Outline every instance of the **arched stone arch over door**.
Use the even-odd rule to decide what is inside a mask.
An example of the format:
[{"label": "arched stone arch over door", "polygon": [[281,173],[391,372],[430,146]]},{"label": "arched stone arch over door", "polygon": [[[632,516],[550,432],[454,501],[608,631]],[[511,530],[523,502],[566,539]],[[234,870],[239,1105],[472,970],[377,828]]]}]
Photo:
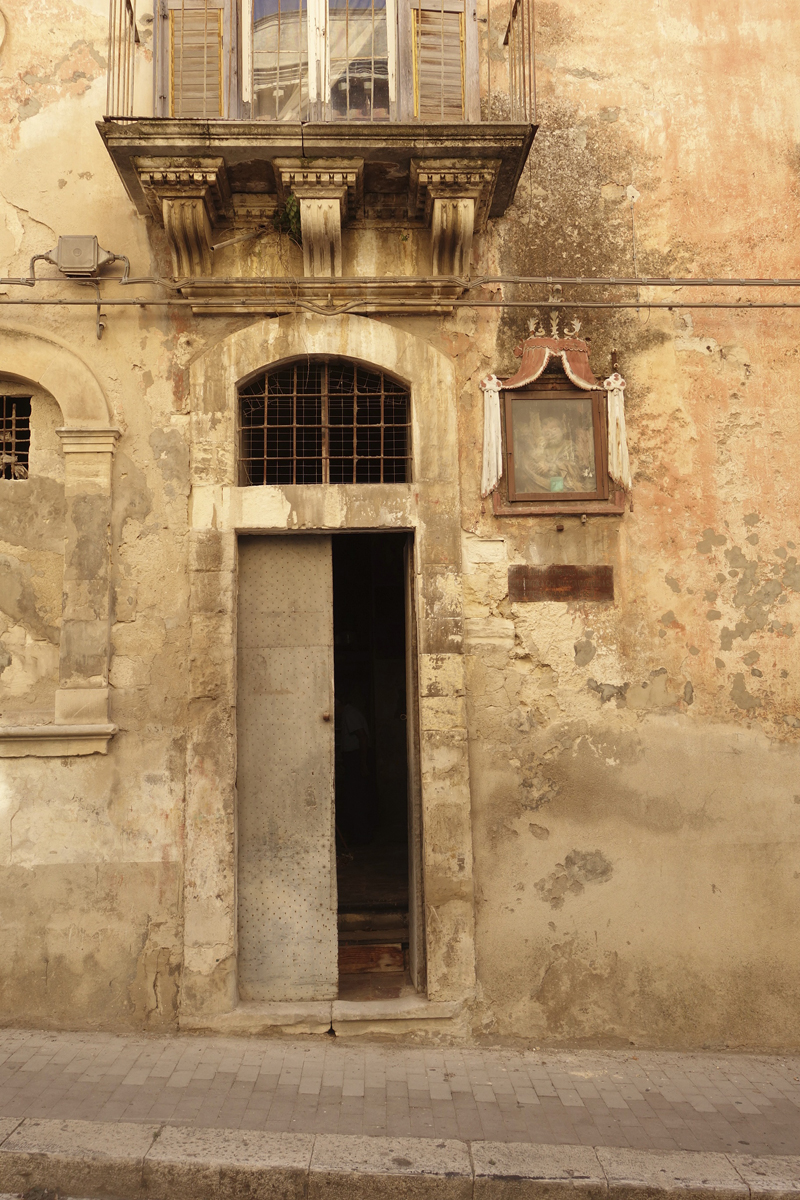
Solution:
[{"label": "arched stone arch over door", "polygon": [[66,530],[63,599],[59,662],[59,687],[56,693],[53,725],[7,726],[0,730],[0,756],[59,756],[105,752],[116,727],[109,722],[108,701],[111,468],[116,441],[119,436],[107,398],[90,368],[64,343],[56,338],[5,324],[0,327],[0,374],[34,383],[51,394],[60,407],[64,424],[58,431],[65,456]]},{"label": "arched stone arch over door", "polygon": [[[414,531],[413,585],[419,670],[420,787],[423,835],[422,860],[429,1016],[451,1018],[473,994],[475,977],[470,799],[463,678],[456,377],[452,361],[423,339],[389,325],[358,316],[319,317],[305,314],[262,321],[229,336],[197,359],[191,369],[192,416],[191,583],[192,612],[191,711],[188,753],[184,984],[181,1019],[184,1027],[251,1028],[245,1006],[238,1005],[236,981],[235,822],[235,673],[238,534],[401,529]],[[261,370],[309,355],[346,358],[389,373],[410,385],[412,468],[410,483],[241,487],[237,475],[237,387]],[[327,1001],[301,1019],[312,1027],[336,1025],[337,1001]],[[284,1017],[262,1005],[255,1022],[280,1025]]]}]

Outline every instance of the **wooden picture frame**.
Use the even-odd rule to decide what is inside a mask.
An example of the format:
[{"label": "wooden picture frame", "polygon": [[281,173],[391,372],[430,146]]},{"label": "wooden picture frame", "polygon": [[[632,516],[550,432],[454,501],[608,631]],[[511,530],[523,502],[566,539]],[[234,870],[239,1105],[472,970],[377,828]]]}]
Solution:
[{"label": "wooden picture frame", "polygon": [[549,378],[542,385],[504,392],[504,446],[509,503],[575,503],[576,507],[588,502],[607,501],[609,497],[609,480],[607,470],[607,439],[604,391],[589,391],[576,388],[569,380]]}]

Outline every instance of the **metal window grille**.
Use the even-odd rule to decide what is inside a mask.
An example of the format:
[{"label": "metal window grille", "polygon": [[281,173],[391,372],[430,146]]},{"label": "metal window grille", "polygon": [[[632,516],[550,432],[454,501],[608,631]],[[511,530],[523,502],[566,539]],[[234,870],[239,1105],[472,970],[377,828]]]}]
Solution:
[{"label": "metal window grille", "polygon": [[408,389],[384,373],[341,360],[310,359],[264,373],[240,390],[241,482],[245,485],[376,483],[406,482],[410,477],[410,399]]},{"label": "metal window grille", "polygon": [[136,23],[135,0],[109,0],[108,74],[107,79],[106,116],[129,117],[133,115],[134,101],[135,47],[139,40]]},{"label": "metal window grille", "polygon": [[24,479],[28,477],[30,437],[31,398],[18,396],[0,396],[0,478],[9,479]]}]

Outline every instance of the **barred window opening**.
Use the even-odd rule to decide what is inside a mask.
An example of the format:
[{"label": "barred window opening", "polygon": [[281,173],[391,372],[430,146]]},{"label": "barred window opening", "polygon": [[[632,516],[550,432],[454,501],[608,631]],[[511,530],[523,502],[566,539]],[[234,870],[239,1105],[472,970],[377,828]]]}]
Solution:
[{"label": "barred window opening", "polygon": [[242,485],[374,483],[407,482],[410,477],[410,406],[408,389],[384,373],[342,360],[310,359],[266,372],[240,389],[240,453]]},{"label": "barred window opening", "polygon": [[28,478],[29,465],[31,397],[0,395],[0,478],[16,480]]}]

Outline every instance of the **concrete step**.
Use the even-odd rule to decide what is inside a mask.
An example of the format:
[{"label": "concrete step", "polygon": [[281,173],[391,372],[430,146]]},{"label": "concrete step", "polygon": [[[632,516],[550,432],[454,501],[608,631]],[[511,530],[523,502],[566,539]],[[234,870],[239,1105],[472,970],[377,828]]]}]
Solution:
[{"label": "concrete step", "polygon": [[37,1189],[89,1200],[317,1200],[576,1200],[634,1200],[800,1200],[800,1157],[752,1157],[743,1155],[542,1145],[526,1143],[300,1134],[197,1128],[130,1122],[93,1122],[2,1118],[0,1122],[0,1192],[37,1197]]}]

